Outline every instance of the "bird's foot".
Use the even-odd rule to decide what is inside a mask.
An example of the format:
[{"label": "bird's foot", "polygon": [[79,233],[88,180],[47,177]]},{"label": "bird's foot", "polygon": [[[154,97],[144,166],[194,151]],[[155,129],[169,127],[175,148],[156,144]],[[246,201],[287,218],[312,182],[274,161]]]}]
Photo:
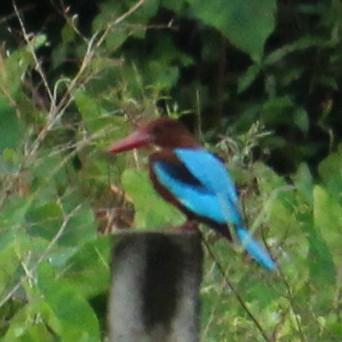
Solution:
[{"label": "bird's foot", "polygon": [[180,232],[197,232],[199,229],[199,224],[197,221],[191,220],[187,220],[183,225],[171,227],[169,228],[171,231]]},{"label": "bird's foot", "polygon": [[179,230],[184,231],[198,231],[198,227],[199,225],[197,221],[193,220],[188,220],[182,225],[176,228]]}]

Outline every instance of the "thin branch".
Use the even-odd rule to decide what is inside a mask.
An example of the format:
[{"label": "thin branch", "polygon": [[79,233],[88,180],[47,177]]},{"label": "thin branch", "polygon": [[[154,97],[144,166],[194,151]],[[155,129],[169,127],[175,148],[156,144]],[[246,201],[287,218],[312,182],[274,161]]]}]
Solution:
[{"label": "thin branch", "polygon": [[292,290],[284,275],[280,269],[279,268],[279,273],[282,280],[286,287],[289,299],[290,306],[294,314],[294,316],[301,341],[306,342],[307,340],[301,327],[301,325],[297,314],[294,307],[295,299],[293,295]]},{"label": "thin branch", "polygon": [[84,74],[95,53],[96,49],[103,43],[110,29],[114,26],[120,23],[140,8],[144,4],[145,0],[141,0],[112,23],[108,25],[105,31],[98,40],[99,32],[96,32],[91,38],[88,43],[87,50],[77,75],[72,79],[58,104],[56,102],[56,91],[52,92],[50,89],[47,81],[34,50],[28,35],[25,29],[23,21],[17,8],[13,0],[13,4],[24,36],[27,43],[30,48],[31,52],[36,64],[36,67],[42,79],[49,96],[51,103],[49,112],[46,124],[39,133],[27,154],[27,158],[23,161],[21,170],[23,169],[27,162],[36,152],[48,133],[59,119],[64,115],[65,111],[73,100],[74,99],[72,95],[75,89],[79,87],[82,82],[81,78]]},{"label": "thin branch", "polygon": [[234,286],[227,277],[226,273],[223,268],[221,264],[220,264],[215,256],[206,240],[203,237],[203,241],[206,248],[211,258],[213,259],[226,284],[229,287],[236,297],[238,301],[249,317],[254,323],[260,333],[267,342],[272,342],[272,340],[270,339],[265,331],[257,319],[250,310],[247,305]]},{"label": "thin branch", "polygon": [[23,20],[14,0],[12,2],[14,10],[18,20],[25,40],[29,48],[33,58],[35,62],[35,65],[36,69],[40,76],[43,82],[45,88],[49,97],[51,108],[50,106],[50,111],[54,109],[56,105],[54,96],[53,95],[48,84],[47,80],[43,71],[40,63],[35,52],[35,50],[28,34],[25,28]]},{"label": "thin branch", "polygon": [[98,47],[102,44],[106,37],[109,31],[115,26],[122,22],[128,17],[138,10],[145,2],[145,0],[140,0],[126,12],[119,17],[114,21],[112,23],[108,24],[104,32],[101,36],[96,45]]}]

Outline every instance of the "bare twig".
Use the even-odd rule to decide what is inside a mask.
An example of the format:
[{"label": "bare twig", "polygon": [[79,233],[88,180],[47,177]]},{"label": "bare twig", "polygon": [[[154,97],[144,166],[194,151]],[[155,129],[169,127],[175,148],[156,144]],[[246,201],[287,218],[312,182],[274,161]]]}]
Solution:
[{"label": "bare twig", "polygon": [[71,80],[64,94],[57,104],[57,95],[56,88],[53,92],[49,86],[48,82],[36,54],[28,33],[27,33],[20,13],[14,1],[13,4],[24,37],[29,47],[31,53],[35,62],[35,66],[42,80],[50,101],[50,107],[46,122],[44,126],[41,130],[28,151],[25,159],[22,163],[21,171],[26,166],[28,162],[36,153],[40,145],[54,125],[58,122],[63,115],[70,104],[74,100],[73,93],[82,83],[82,79],[89,64],[93,58],[97,48],[101,46],[110,30],[116,25],[117,25],[126,19],[136,11],[144,4],[145,0],[140,0],[126,12],[107,26],[106,30],[100,35],[99,31],[95,33],[88,42],[87,50],[77,75]]},{"label": "bare twig", "polygon": [[18,20],[25,40],[30,50],[32,56],[35,62],[35,67],[41,78],[50,101],[50,111],[53,111],[56,105],[56,102],[51,90],[49,86],[45,75],[43,71],[40,63],[35,52],[34,47],[31,40],[29,35],[26,30],[23,20],[14,0],[12,1],[14,10]]}]

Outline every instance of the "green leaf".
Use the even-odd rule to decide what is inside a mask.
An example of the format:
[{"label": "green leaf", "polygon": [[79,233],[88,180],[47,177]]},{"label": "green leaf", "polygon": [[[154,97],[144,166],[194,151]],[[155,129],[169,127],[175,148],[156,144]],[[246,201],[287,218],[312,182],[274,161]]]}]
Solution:
[{"label": "green leaf", "polygon": [[142,65],[143,72],[142,74],[145,84],[151,85],[159,90],[169,89],[175,86],[179,78],[180,72],[180,67],[188,67],[193,64],[192,58],[179,50],[171,36],[165,33],[161,38],[154,42],[153,50],[150,57],[147,61],[146,66]]},{"label": "green leaf", "polygon": [[320,232],[315,230],[313,226],[308,225],[303,229],[307,234],[309,244],[308,261],[310,276],[311,281],[314,286],[318,287],[327,286],[328,284],[333,285],[336,283],[336,268],[332,258],[331,252],[326,242],[320,233]]},{"label": "green leaf", "polygon": [[309,118],[307,112],[304,108],[299,107],[293,109],[294,113],[293,112],[293,117],[295,125],[304,133],[307,134],[309,129]]},{"label": "green leaf", "polygon": [[265,102],[262,108],[261,118],[266,124],[271,125],[277,125],[292,122],[293,114],[292,112],[294,105],[293,101],[289,95],[284,96],[274,97]]},{"label": "green leaf", "polygon": [[38,236],[50,241],[62,230],[63,230],[58,240],[58,244],[61,244],[65,246],[73,246],[96,237],[97,231],[94,221],[92,210],[84,205],[70,217],[65,225],[64,224],[65,219],[61,206],[55,202],[50,202],[40,206],[33,206],[27,213],[26,217],[27,231],[32,236]]},{"label": "green leaf", "polygon": [[[45,299],[52,310],[58,321],[59,325],[58,333],[64,341],[100,341],[100,333],[99,324],[96,316],[93,310],[87,301],[78,294],[76,289],[70,288],[64,284],[57,284],[60,282],[56,282],[56,284],[51,286],[48,291],[44,293]],[[60,304],[64,302],[64,306]]]},{"label": "green leaf", "polygon": [[68,222],[65,228],[65,231],[59,242],[66,246],[76,246],[82,243],[96,238],[97,234],[97,228],[95,223],[92,209],[85,203],[83,203],[81,208],[74,213]]},{"label": "green leaf", "polygon": [[[148,0],[144,2],[144,3],[139,9],[128,18],[128,21],[131,22],[137,23],[140,25],[147,23],[150,18],[156,15],[159,8],[159,6],[160,0]],[[144,30],[143,30],[140,26],[140,31],[146,31]]]},{"label": "green leaf", "polygon": [[116,132],[120,135],[125,133],[127,125],[126,120],[122,117],[115,115],[109,115],[109,112],[105,108],[100,105],[99,100],[91,96],[87,91],[78,89],[75,94],[75,102],[81,114],[83,121],[82,121],[90,133],[97,133],[101,130],[108,130],[108,127],[112,126]]},{"label": "green leaf", "polygon": [[245,1],[235,0],[228,1],[222,0],[214,0],[209,2],[198,0],[186,0],[192,7],[195,16],[196,16],[206,24],[214,27],[224,34],[231,42],[235,46],[248,54],[255,61],[260,61],[262,57],[264,45],[267,38],[274,31],[275,21],[276,1],[272,0],[243,0]]},{"label": "green leaf", "polygon": [[5,149],[10,148],[17,148],[21,140],[23,129],[21,124],[18,118],[15,109],[8,102],[7,98],[0,94],[0,138],[1,136],[0,143],[0,157]]},{"label": "green leaf", "polygon": [[148,67],[144,75],[146,78],[146,84],[152,84],[160,90],[172,88],[177,83],[179,76],[179,68],[176,66],[165,68],[165,64],[161,61],[157,60],[153,60],[148,63]]},{"label": "green leaf", "polygon": [[0,211],[0,250],[2,246],[2,240],[3,234],[8,232],[14,236],[23,226],[25,222],[26,213],[29,208],[31,204],[31,199],[28,195],[27,197],[12,196],[8,198],[8,199],[3,206]]},{"label": "green leaf", "polygon": [[[45,34],[38,34],[34,36],[30,41],[31,46],[36,50],[43,46],[47,44],[47,35]],[[27,50],[30,51],[30,48],[27,47]]]},{"label": "green leaf", "polygon": [[99,101],[91,97],[86,91],[82,90],[78,90],[75,95],[75,102],[82,116],[84,124],[89,132],[93,133],[106,126],[108,123],[105,116],[106,110],[100,106]]},{"label": "green leaf", "polygon": [[170,224],[180,224],[182,215],[174,207],[162,200],[158,194],[154,190],[146,171],[131,169],[127,169],[122,176],[122,182],[125,189],[132,199],[135,206],[136,213],[135,220],[135,226],[141,228],[154,229],[161,225]]},{"label": "green leaf", "polygon": [[55,235],[58,229],[61,225],[63,221],[63,215],[62,211],[60,207],[57,203],[51,202],[52,203],[47,203],[41,206],[33,207],[27,212],[26,219],[29,234],[33,236],[40,236],[49,240]]},{"label": "green leaf", "polygon": [[11,289],[11,286],[14,286],[15,282],[18,281],[21,274],[21,261],[19,256],[16,250],[16,244],[14,240],[12,243],[6,244],[6,247],[2,247],[0,251],[0,257],[2,261],[0,269],[0,293],[2,298],[5,293]]},{"label": "green leaf", "polygon": [[[11,96],[15,97],[20,89],[20,87],[22,84],[22,77],[30,65],[32,61],[32,56],[27,47],[16,50],[5,59],[4,64],[4,68],[2,68],[0,75],[0,84]],[[0,107],[2,100],[2,94],[0,97]],[[40,37],[38,40],[38,45],[40,42]]]},{"label": "green leaf", "polygon": [[336,263],[340,262],[341,253],[342,219],[342,207],[333,195],[329,194],[323,187],[317,185],[314,187],[313,196],[314,201],[313,212],[314,223],[317,228],[327,243],[330,249]]},{"label": "green leaf", "polygon": [[105,45],[112,51],[115,51],[120,48],[121,45],[125,43],[126,40],[130,37],[131,33],[128,27],[120,26],[116,28],[117,29],[110,31],[106,37]]},{"label": "green leaf", "polygon": [[284,45],[280,48],[273,51],[266,57],[264,61],[264,65],[273,65],[279,62],[287,57],[287,55],[292,53],[296,51],[305,50],[311,47],[327,47],[331,46],[331,42],[329,40],[320,38],[313,37],[309,35],[307,35],[300,38],[296,41],[287,45]]},{"label": "green leaf", "polygon": [[76,34],[75,29],[72,27],[71,27],[69,23],[66,23],[62,29],[61,31],[61,35],[63,43],[64,46],[64,44],[66,45],[73,42],[76,38],[77,37]]},{"label": "green leaf", "polygon": [[258,182],[258,186],[261,192],[266,194],[269,195],[272,191],[276,192],[278,187],[279,188],[287,185],[287,184],[284,179],[280,176],[271,168],[264,164],[260,162],[257,162],[253,164],[253,172]]},{"label": "green leaf", "polygon": [[94,297],[102,293],[106,293],[110,286],[111,266],[111,260],[110,260],[113,236],[106,236],[106,237],[94,240],[87,243],[80,247],[76,253],[68,260],[65,269],[66,269],[65,276],[66,281],[76,289],[78,293],[87,298]]},{"label": "green leaf", "polygon": [[125,10],[123,2],[119,2],[114,0],[110,0],[102,3],[99,7],[99,14],[97,15],[92,23],[92,29],[94,33],[105,29],[108,25],[108,23],[112,23],[112,22],[123,14]]},{"label": "green leaf", "polygon": [[328,191],[332,194],[338,199],[341,204],[342,202],[342,145],[340,145],[337,152],[332,153],[326,158],[321,162],[318,168],[319,174]]},{"label": "green leaf", "polygon": [[301,163],[296,173],[293,178],[294,180],[295,185],[298,192],[305,200],[308,204],[312,205],[313,203],[313,179],[311,173],[307,164],[305,163]]},{"label": "green leaf", "polygon": [[68,180],[64,157],[62,153],[53,152],[49,149],[39,150],[39,160],[32,165],[31,172],[33,179],[31,182],[32,189],[35,193],[36,202],[40,204],[45,204],[46,202],[55,201],[56,196],[60,195],[68,188]]},{"label": "green leaf", "polygon": [[41,341],[52,342],[56,341],[55,337],[50,330],[52,326],[48,326],[44,320],[46,314],[48,317],[49,308],[42,303],[37,302],[33,305],[27,305],[16,312],[15,316],[11,319],[9,328],[5,336],[3,341],[6,342],[18,341],[19,342],[32,342]]},{"label": "green leaf", "polygon": [[[261,274],[255,273],[251,274],[248,272],[239,280],[238,287],[239,292],[243,294],[244,300],[248,302],[258,302],[258,309],[261,310],[268,306],[271,302],[279,298],[279,294],[280,286],[278,285],[271,287],[267,282],[263,281],[260,277]],[[252,282],[256,283],[252,286],[250,286],[251,281]]]},{"label": "green leaf", "polygon": [[0,171],[2,171],[6,173],[15,174],[19,172],[20,168],[21,157],[14,149],[6,148],[5,148],[1,157],[0,158]]},{"label": "green leaf", "polygon": [[161,0],[161,4],[163,8],[164,7],[177,13],[178,14],[182,13],[181,11],[183,10],[186,0],[176,0],[172,1],[166,0]]},{"label": "green leaf", "polygon": [[40,269],[38,285],[45,302],[48,306],[52,314],[50,315],[48,324],[63,341],[100,341],[100,330],[98,321],[95,313],[86,299],[78,292],[77,288],[72,287],[62,278],[56,278],[50,266],[46,262]]},{"label": "green leaf", "polygon": [[261,69],[259,65],[257,64],[253,64],[239,77],[238,84],[238,93],[241,93],[248,89],[253,82],[259,74],[259,73]]}]

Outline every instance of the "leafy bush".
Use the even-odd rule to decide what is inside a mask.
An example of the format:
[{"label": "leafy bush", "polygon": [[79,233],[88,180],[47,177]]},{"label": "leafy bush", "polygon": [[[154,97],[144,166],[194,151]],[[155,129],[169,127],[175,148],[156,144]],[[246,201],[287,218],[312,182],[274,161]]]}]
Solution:
[{"label": "leafy bush", "polygon": [[[341,229],[342,150],[340,146],[339,93],[341,75],[340,22],[342,17],[340,1],[315,3],[307,2],[279,4],[276,12],[276,1],[175,1],[106,1],[101,3],[87,24],[78,16],[74,6],[49,8],[62,25],[46,30],[29,31],[35,24],[15,7],[11,16],[0,22],[3,29],[9,22],[12,30],[0,30],[5,45],[0,49],[0,180],[2,189],[0,195],[0,299],[1,335],[4,341],[39,341],[66,340],[99,341],[105,338],[106,311],[102,303],[107,294],[110,272],[110,236],[101,236],[118,227],[133,225],[141,229],[181,223],[181,215],[157,197],[150,185],[139,154],[109,158],[104,153],[112,141],[124,136],[141,117],[154,117],[165,111],[168,115],[190,121],[205,144],[229,160],[229,167],[239,186],[246,218],[251,229],[263,237],[279,264],[279,274],[267,274],[224,241],[210,242],[202,291],[202,335],[204,341],[341,341]],[[151,204],[146,209],[146,197]]]}]

